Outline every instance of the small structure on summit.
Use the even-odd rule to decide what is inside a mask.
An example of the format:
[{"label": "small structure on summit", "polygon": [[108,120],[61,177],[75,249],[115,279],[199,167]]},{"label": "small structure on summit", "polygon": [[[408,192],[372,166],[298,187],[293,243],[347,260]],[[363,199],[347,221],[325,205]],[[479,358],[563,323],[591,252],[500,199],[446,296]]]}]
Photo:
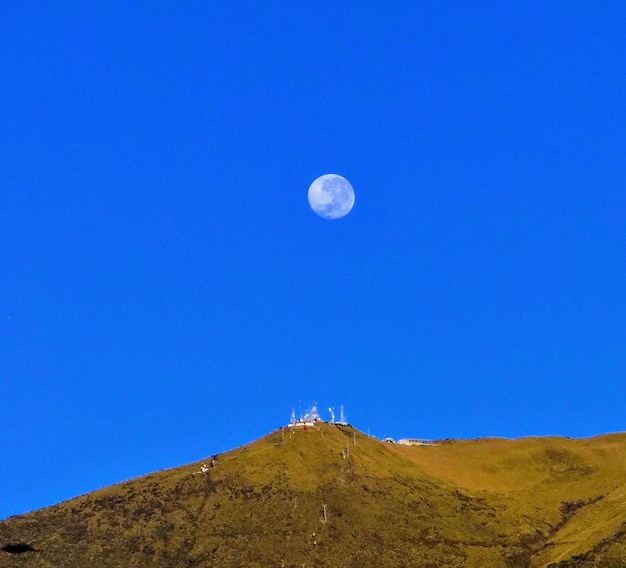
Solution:
[{"label": "small structure on summit", "polygon": [[315,426],[317,422],[321,422],[322,421],[318,413],[317,408],[317,404],[315,401],[312,405],[311,409],[307,410],[306,413],[297,420],[296,421],[295,414],[295,408],[292,412],[289,427],[300,427],[304,428],[311,427]]},{"label": "small structure on summit", "polygon": [[418,446],[430,446],[439,445],[435,441],[423,439],[404,438],[397,441],[397,444],[403,445]]},{"label": "small structure on summit", "polygon": [[[295,409],[292,409],[290,421],[288,427],[293,428],[303,428],[312,427],[321,422],[325,422],[320,416],[317,409],[317,404],[315,401],[310,408],[300,418],[296,420],[296,416]],[[340,406],[340,419],[337,423],[335,420],[334,408],[328,408],[331,415],[331,423],[345,425],[346,423],[344,413],[344,407]]]}]

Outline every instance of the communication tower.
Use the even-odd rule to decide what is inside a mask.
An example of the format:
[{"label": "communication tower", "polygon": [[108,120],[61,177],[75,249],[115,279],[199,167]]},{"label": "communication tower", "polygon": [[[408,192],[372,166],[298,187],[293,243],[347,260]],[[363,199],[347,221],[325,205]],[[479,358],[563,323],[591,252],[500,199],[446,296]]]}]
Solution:
[{"label": "communication tower", "polygon": [[340,407],[340,418],[339,423],[345,426],[346,422],[344,410],[344,406],[342,404]]},{"label": "communication tower", "polygon": [[330,407],[329,410],[331,417],[331,423],[335,424],[335,419],[334,408]]},{"label": "communication tower", "polygon": [[311,420],[315,422],[321,420],[317,410],[317,403],[313,401],[312,407],[310,412]]},{"label": "communication tower", "polygon": [[292,411],[290,421],[290,425],[295,425],[296,421],[295,409],[292,409]]}]

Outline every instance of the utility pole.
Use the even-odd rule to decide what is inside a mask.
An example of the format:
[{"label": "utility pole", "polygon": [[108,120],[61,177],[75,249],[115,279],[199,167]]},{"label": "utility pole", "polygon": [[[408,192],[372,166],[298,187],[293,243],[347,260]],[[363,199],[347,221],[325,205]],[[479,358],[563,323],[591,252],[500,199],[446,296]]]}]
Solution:
[{"label": "utility pole", "polygon": [[327,505],[325,504],[323,504],[323,522],[326,523],[327,523],[327,516],[326,509]]}]

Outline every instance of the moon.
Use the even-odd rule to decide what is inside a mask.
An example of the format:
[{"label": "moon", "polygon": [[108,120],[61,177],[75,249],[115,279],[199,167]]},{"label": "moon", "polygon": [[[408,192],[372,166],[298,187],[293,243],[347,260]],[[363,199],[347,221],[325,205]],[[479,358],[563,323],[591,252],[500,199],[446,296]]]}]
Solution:
[{"label": "moon", "polygon": [[308,199],[311,209],[318,215],[323,218],[332,220],[342,218],[350,212],[355,202],[355,194],[351,185],[348,180],[341,176],[336,174],[326,174],[317,178],[310,186],[308,192]]}]

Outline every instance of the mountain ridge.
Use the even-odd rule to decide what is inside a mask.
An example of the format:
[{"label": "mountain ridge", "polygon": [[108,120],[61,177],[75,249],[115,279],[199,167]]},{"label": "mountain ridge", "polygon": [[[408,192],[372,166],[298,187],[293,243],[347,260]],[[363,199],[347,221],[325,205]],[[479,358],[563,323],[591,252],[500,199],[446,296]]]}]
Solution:
[{"label": "mountain ridge", "polygon": [[412,446],[382,442],[347,425],[318,422],[311,428],[282,428],[238,448],[193,463],[141,476],[35,511],[0,521],[0,547],[24,542],[36,549],[22,554],[0,553],[0,567],[9,566],[260,566],[427,566],[548,567],[626,566],[626,434],[616,433],[580,439],[555,437],[483,438],[468,440],[442,440],[436,445]]}]

